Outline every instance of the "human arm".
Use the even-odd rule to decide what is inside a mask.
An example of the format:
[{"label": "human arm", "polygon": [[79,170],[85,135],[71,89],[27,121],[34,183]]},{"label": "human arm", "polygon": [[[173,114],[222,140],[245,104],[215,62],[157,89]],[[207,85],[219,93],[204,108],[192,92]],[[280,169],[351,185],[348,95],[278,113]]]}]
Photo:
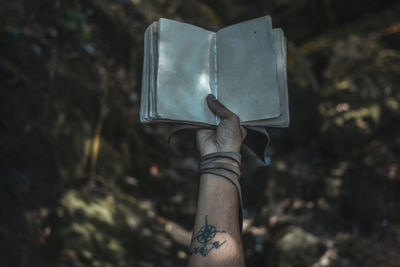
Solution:
[{"label": "human arm", "polygon": [[[239,201],[238,196],[238,192],[232,182],[220,176],[207,173],[200,176],[199,194],[194,229],[190,249],[189,267],[206,266],[217,266],[221,267],[226,266],[245,266],[243,248],[238,219]],[[209,107],[221,120],[216,130],[199,130],[197,133],[197,145],[200,152],[201,156],[216,152],[239,152],[243,141],[246,135],[246,130],[240,124],[239,118],[220,103],[212,94],[207,97],[207,103]],[[239,167],[239,164],[232,159],[217,159],[217,161],[231,164]]]}]

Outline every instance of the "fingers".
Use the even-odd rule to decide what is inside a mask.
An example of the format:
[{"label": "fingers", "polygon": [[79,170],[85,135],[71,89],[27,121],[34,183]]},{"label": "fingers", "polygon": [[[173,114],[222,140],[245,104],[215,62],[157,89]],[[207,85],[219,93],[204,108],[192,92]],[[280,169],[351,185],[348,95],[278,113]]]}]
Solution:
[{"label": "fingers", "polygon": [[209,94],[207,97],[207,102],[208,106],[212,112],[218,116],[221,120],[231,119],[235,119],[238,118],[237,115],[232,112],[228,109],[221,103],[217,100],[213,94]]},{"label": "fingers", "polygon": [[242,141],[244,141],[247,135],[247,130],[242,126],[240,126],[240,130],[242,139]]}]

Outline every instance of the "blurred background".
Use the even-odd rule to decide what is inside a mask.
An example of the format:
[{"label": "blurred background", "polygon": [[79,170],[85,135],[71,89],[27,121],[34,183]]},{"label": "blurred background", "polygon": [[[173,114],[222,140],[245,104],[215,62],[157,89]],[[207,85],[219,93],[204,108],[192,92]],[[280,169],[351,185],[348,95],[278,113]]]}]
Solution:
[{"label": "blurred background", "polygon": [[139,106],[143,52],[143,32],[148,25],[162,16],[206,27],[217,25],[221,27],[270,13],[275,27],[284,28],[288,43],[288,70],[291,116],[291,128],[269,130],[272,139],[268,154],[268,166],[263,166],[249,151],[244,151],[244,171],[245,227],[243,233],[247,266],[296,267],[349,266],[400,266],[400,5],[396,0],[272,0],[268,1],[246,0],[81,0],[0,0],[0,266],[147,266],[186,266],[187,248],[194,219],[198,183],[196,171],[198,160],[193,134],[185,133],[167,143],[169,128],[164,125],[144,125],[139,123]]}]

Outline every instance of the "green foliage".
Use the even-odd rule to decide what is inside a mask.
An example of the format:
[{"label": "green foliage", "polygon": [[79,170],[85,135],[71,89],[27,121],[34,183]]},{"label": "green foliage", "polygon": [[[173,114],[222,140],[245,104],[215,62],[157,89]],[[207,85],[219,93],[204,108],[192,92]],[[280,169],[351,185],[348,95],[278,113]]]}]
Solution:
[{"label": "green foliage", "polygon": [[65,14],[66,18],[62,21],[62,25],[68,30],[72,31],[76,31],[80,30],[82,21],[83,21],[84,15],[83,13],[75,9],[69,8],[65,10]]},{"label": "green foliage", "polygon": [[89,23],[88,25],[88,18],[92,15],[93,11],[89,9],[89,10],[85,12],[83,11],[79,8],[67,8],[65,11],[64,17],[61,21],[61,25],[67,30],[76,33],[81,34],[82,38],[87,40],[90,39],[92,33],[92,29],[90,25]]}]

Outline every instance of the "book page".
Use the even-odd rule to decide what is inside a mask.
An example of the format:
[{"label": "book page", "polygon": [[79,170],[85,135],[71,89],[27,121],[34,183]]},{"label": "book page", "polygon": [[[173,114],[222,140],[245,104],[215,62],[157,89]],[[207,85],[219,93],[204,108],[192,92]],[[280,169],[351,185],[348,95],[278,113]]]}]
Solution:
[{"label": "book page", "polygon": [[179,121],[196,122],[211,124],[215,125],[216,121],[215,117],[207,107],[206,96],[211,93],[210,78],[210,49],[212,49],[212,40],[215,33],[188,24],[166,19],[159,19],[158,65],[156,91],[156,95],[157,115],[159,119]]},{"label": "book page", "polygon": [[278,117],[269,119],[253,121],[249,121],[244,123],[245,125],[258,126],[281,127],[288,127],[290,122],[289,106],[288,91],[287,85],[286,62],[286,43],[283,31],[280,29],[273,29],[272,36],[273,36],[276,65],[278,76],[278,85],[280,97],[281,115]]},{"label": "book page", "polygon": [[272,36],[272,25],[270,16],[260,18],[251,20],[225,28],[217,32],[217,60],[218,76],[217,97],[222,103],[239,116],[242,122],[274,118],[280,116],[280,105],[277,79],[277,75]]}]

